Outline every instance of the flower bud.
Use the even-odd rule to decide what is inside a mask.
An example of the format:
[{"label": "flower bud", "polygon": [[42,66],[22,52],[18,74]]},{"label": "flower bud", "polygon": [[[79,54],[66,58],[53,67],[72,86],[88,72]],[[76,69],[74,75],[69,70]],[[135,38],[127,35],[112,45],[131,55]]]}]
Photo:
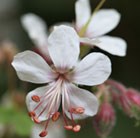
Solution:
[{"label": "flower bud", "polygon": [[114,128],[116,118],[114,109],[113,108],[111,104],[107,102],[103,102],[100,106],[98,114],[94,117],[93,124],[96,131],[97,135],[101,137],[105,137],[109,135],[112,130],[113,126]]},{"label": "flower bud", "polygon": [[132,89],[128,89],[126,92],[121,95],[120,96],[119,101],[118,101],[120,106],[123,110],[128,116],[136,118],[138,120],[140,120],[140,93],[136,90]]},{"label": "flower bud", "polygon": [[126,91],[128,92],[126,93],[129,98],[130,100],[131,98],[132,103],[135,104],[140,107],[140,94],[137,90],[130,88]]},{"label": "flower bud", "polygon": [[117,103],[119,98],[120,94],[124,93],[127,89],[124,85],[119,82],[116,81],[111,79],[109,79],[104,83],[109,86],[109,90],[112,96],[113,101]]}]

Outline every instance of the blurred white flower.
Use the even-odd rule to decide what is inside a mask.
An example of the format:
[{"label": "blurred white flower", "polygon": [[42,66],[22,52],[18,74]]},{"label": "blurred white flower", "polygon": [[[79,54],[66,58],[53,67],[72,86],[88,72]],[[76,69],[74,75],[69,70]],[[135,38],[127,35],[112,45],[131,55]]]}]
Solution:
[{"label": "blurred white flower", "polygon": [[[55,26],[60,26],[58,25],[64,24],[72,27],[75,28],[79,35],[80,36],[79,41],[88,45],[95,46],[110,53],[110,54],[118,56],[125,56],[127,47],[126,41],[121,38],[117,37],[110,36],[105,34],[111,31],[112,30],[119,24],[121,15],[114,9],[104,9],[97,11],[92,17],[90,7],[89,0],[77,0],[76,5],[75,3],[76,21],[75,26],[72,24],[66,22],[62,23],[55,24]],[[34,43],[45,56],[47,56],[48,62],[48,63],[51,62],[51,59],[48,52],[47,47],[47,29],[45,23],[41,18],[34,14],[30,13],[25,15],[21,18],[22,25],[28,33],[30,37],[33,41]],[[54,27],[51,27],[52,31]]]},{"label": "blurred white flower", "polygon": [[[100,53],[92,53],[86,56],[82,61],[78,61],[79,53],[79,47],[80,43],[79,41],[79,37],[76,32],[72,27],[64,26],[54,27],[54,31],[51,34],[48,39],[48,48],[50,56],[53,62],[53,66],[49,66],[42,57],[35,53],[31,51],[27,51],[17,54],[14,58],[12,64],[16,71],[18,76],[21,80],[39,84],[44,83],[49,83],[48,85],[38,88],[32,91],[27,95],[26,100],[27,105],[30,115],[34,122],[39,123],[46,120],[46,124],[44,130],[39,134],[43,136],[47,134],[47,129],[49,121],[52,118],[53,121],[55,121],[59,118],[60,114],[58,111],[61,101],[62,97],[62,113],[65,124],[64,128],[68,129],[78,132],[80,129],[80,125],[77,125],[74,119],[82,119],[86,117],[95,115],[97,113],[98,105],[98,100],[93,94],[86,90],[79,88],[72,83],[91,86],[96,85],[103,83],[109,76],[111,72],[111,63],[108,57]],[[72,124],[69,124],[66,116],[72,120]]]},{"label": "blurred white flower", "polygon": [[32,13],[27,13],[29,14],[26,14],[21,17],[21,21],[22,25],[28,34],[29,36],[32,40],[34,44],[40,51],[44,56],[46,56],[48,63],[51,61],[48,50],[47,46],[48,44],[48,35],[47,26],[45,22],[38,16]]},{"label": "blurred white flower", "polygon": [[103,9],[98,11],[92,15],[91,16],[91,11],[90,7],[89,0],[77,0],[76,5],[75,3],[76,21],[76,27],[75,27],[81,38],[80,39],[81,42],[87,44],[96,46],[103,50],[104,50],[114,55],[121,56],[125,56],[126,54],[126,49],[127,45],[125,41],[122,38],[105,35],[107,33],[114,29],[118,24],[120,20],[121,15],[114,9]]}]

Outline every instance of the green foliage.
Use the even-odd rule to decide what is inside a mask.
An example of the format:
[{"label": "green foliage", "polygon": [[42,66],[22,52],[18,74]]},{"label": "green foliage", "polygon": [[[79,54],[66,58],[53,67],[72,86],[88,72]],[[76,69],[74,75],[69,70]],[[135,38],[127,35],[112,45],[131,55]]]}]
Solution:
[{"label": "green foliage", "polygon": [[133,105],[131,110],[132,114],[132,118],[133,117],[138,121],[140,121],[140,110],[139,106],[135,105]]},{"label": "green foliage", "polygon": [[15,131],[15,132],[17,135],[26,136],[30,134],[31,126],[32,126],[32,122],[25,111],[18,110],[13,108],[8,108],[0,107],[0,123],[7,125],[8,125],[12,126]]}]

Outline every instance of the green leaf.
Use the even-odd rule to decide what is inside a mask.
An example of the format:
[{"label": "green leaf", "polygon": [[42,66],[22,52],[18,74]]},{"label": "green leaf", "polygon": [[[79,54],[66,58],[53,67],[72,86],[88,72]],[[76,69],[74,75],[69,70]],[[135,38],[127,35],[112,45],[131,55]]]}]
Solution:
[{"label": "green leaf", "polygon": [[7,124],[8,126],[8,124],[13,126],[16,133],[17,134],[22,136],[26,136],[30,134],[30,131],[33,124],[30,118],[28,117],[27,112],[21,110],[17,110],[14,108],[8,108],[0,107],[0,123]]}]

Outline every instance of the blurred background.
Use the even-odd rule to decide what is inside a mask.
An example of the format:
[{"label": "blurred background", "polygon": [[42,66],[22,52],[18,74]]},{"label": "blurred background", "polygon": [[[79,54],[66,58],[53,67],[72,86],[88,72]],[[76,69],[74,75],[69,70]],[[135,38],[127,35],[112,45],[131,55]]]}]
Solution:
[{"label": "blurred background", "polygon": [[[0,136],[8,138],[13,137],[25,138],[29,138],[30,128],[32,123],[26,114],[26,110],[24,102],[24,98],[26,93],[35,87],[23,82],[21,82],[17,79],[14,71],[10,64],[12,60],[13,55],[21,51],[32,48],[33,44],[29,38],[27,34],[22,27],[20,21],[20,17],[26,13],[32,12],[40,16],[46,21],[46,25],[50,26],[58,22],[74,22],[75,18],[74,4],[76,0],[32,0],[28,1],[24,0],[0,0],[0,98],[1,102],[0,115]],[[114,36],[118,36],[124,38],[127,42],[128,46],[127,53],[127,57],[120,57],[108,55],[111,59],[113,64],[113,71],[111,76],[112,78],[121,82],[129,87],[133,87],[140,90],[140,45],[139,47],[140,33],[140,13],[139,15],[140,1],[138,0],[129,1],[127,0],[107,0],[103,7],[104,8],[114,8],[118,10],[122,16],[120,24],[109,34]],[[140,127],[135,127],[135,120],[129,118],[124,115],[121,111],[117,110],[117,123],[111,135],[111,138],[125,138],[123,137],[132,138],[140,138]],[[75,138],[79,137],[84,138],[86,137],[91,138],[96,138],[95,132],[93,128],[91,124],[85,125],[80,133],[76,133],[67,132],[67,136],[68,138],[72,137]],[[96,7],[100,0],[90,0],[92,9]],[[14,98],[15,103],[11,102]],[[13,110],[13,103],[15,108]],[[3,129],[3,125],[5,126]]]}]

